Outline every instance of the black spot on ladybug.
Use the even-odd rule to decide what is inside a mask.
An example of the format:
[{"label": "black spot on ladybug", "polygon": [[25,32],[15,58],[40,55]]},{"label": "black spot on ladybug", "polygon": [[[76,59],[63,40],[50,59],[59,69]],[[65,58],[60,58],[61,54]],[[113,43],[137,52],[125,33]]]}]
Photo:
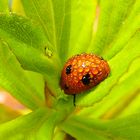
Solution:
[{"label": "black spot on ladybug", "polygon": [[64,87],[67,91],[69,88],[65,83]]},{"label": "black spot on ladybug", "polygon": [[72,65],[70,65],[66,67],[66,73],[67,75],[71,73],[71,69]]},{"label": "black spot on ladybug", "polygon": [[89,85],[90,81],[91,77],[90,79],[90,74],[87,73],[87,74],[82,77],[82,83],[85,85]]}]

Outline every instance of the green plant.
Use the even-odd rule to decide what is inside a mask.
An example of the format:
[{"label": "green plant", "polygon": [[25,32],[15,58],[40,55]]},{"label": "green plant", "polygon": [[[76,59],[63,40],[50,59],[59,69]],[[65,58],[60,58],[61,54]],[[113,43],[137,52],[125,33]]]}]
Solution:
[{"label": "green plant", "polygon": [[[27,115],[24,115],[0,125],[0,139],[13,140],[21,140],[25,139],[34,140],[62,140],[68,138],[67,133],[78,140],[125,140],[140,140],[140,102],[140,88],[139,84],[140,80],[140,8],[140,0],[90,0],[26,0],[14,1],[11,9],[13,13],[8,12],[8,2],[4,0],[0,0],[0,5],[0,86],[7,90],[13,96],[23,104],[33,111]],[[76,107],[73,106],[73,97],[65,95],[61,90],[59,84],[61,70],[66,60],[73,55],[83,52],[93,52],[103,57],[108,61],[111,68],[111,74],[107,79],[91,90],[77,96],[76,99]]]}]

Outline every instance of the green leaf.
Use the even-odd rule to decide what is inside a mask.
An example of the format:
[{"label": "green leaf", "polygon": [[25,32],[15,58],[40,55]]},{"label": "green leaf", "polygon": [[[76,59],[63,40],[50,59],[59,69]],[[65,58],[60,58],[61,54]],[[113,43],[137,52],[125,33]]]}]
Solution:
[{"label": "green leaf", "polygon": [[[17,42],[17,41],[10,38],[9,35],[5,34],[5,32],[1,31],[0,33],[2,36],[2,38],[8,42],[9,46],[12,50],[13,52],[16,56],[24,69],[33,71],[38,72],[44,75],[48,82],[48,85],[50,85],[50,89],[51,87],[54,92],[55,90],[55,93],[59,93],[57,91],[59,88],[59,81],[60,69],[59,71],[60,64],[56,58],[54,54],[51,58],[48,58],[47,54],[44,54],[39,51],[38,50],[27,45],[23,43]],[[54,81],[53,81],[49,79],[54,79]],[[53,62],[52,59],[51,59],[53,56]],[[55,76],[54,74],[55,72]]]},{"label": "green leaf", "polygon": [[12,0],[11,3],[11,11],[18,14],[18,15],[22,15],[25,16],[25,13],[22,5],[21,0]]},{"label": "green leaf", "polygon": [[119,117],[124,117],[125,115],[125,117],[132,114],[139,112],[140,108],[140,103],[139,105],[140,101],[140,93],[139,89],[136,91],[135,92],[136,96],[137,94],[136,98],[133,99],[123,111],[123,112],[120,113],[118,117],[121,118]]},{"label": "green leaf", "polygon": [[[56,51],[57,52],[59,52],[59,56],[60,56],[63,63],[66,59],[66,55],[68,57],[76,53],[79,53],[84,51],[85,50],[85,46],[88,46],[91,36],[92,32],[91,32],[94,16],[93,12],[95,11],[96,3],[96,1],[93,2],[92,0],[88,1],[79,1],[73,0],[75,1],[62,0],[64,1],[48,0],[47,1],[39,0],[40,1],[31,0],[27,2],[22,0],[22,2],[26,15],[39,22],[42,26],[50,43]],[[79,34],[79,30],[80,28],[81,32]],[[68,52],[69,50],[69,54],[67,54]]]},{"label": "green leaf", "polygon": [[61,130],[60,129],[56,129],[54,135],[53,140],[62,140],[66,138],[66,134]]},{"label": "green leaf", "polygon": [[43,115],[41,120],[37,123],[36,124],[35,128],[31,131],[29,131],[28,135],[26,137],[32,140],[36,139],[39,140],[52,140],[54,136],[54,132],[57,124],[64,120],[65,116],[65,112],[62,112],[54,110],[47,110],[46,114]]},{"label": "green leaf", "polygon": [[[63,49],[63,55],[61,52],[60,57],[65,56],[66,52],[66,51],[64,50],[68,48],[64,46],[68,46],[69,36],[70,20],[69,16],[71,4],[71,1],[65,0],[61,1],[51,0],[44,1],[42,0],[34,1],[36,0],[31,0],[27,1],[21,0],[21,2],[23,5],[24,10],[27,16],[34,20],[36,22],[40,24],[46,36],[48,41],[47,46],[52,52],[55,56],[57,59],[59,61],[59,52],[62,47]],[[61,63],[59,62],[59,67],[62,67]],[[54,61],[56,61],[55,59]],[[66,29],[68,30],[65,30]],[[63,61],[63,58],[62,59]]]},{"label": "green leaf", "polygon": [[[127,45],[109,61],[109,64],[111,68],[111,73],[109,77],[103,82],[91,91],[89,91],[88,90],[87,94],[82,95],[82,94],[77,96],[79,96],[78,100],[77,105],[83,106],[89,106],[98,101],[99,101],[105,96],[109,93],[110,93],[111,89],[117,85],[118,81],[127,71],[129,67],[133,61],[134,60],[138,57],[140,56],[140,43],[139,45],[140,33],[138,32],[136,32],[135,36],[132,37],[129,41]],[[88,94],[89,92],[91,93],[89,94]]]},{"label": "green leaf", "polygon": [[[71,19],[70,21],[71,23],[69,29],[70,27],[70,31],[66,28],[67,29],[63,31],[65,35],[65,32],[69,31],[70,33],[69,43],[67,47],[68,49],[68,56],[67,54],[65,59],[65,57],[62,57],[62,59],[66,60],[62,62],[64,62],[71,56],[76,54],[85,52],[87,47],[89,46],[90,41],[92,37],[93,23],[95,18],[97,2],[96,0],[91,0],[85,1],[87,0],[82,0],[76,1],[78,0],[72,0],[71,3],[71,11],[70,15]],[[64,44],[61,48],[61,54],[64,54],[65,56],[65,52],[63,51],[65,43]]]},{"label": "green leaf", "polygon": [[130,14],[124,22],[123,20],[122,26],[119,32],[114,40],[111,45],[110,45],[104,49],[102,55],[103,53],[103,55],[106,59],[110,59],[114,56],[120,51],[123,49],[123,48],[134,35],[135,37],[136,32],[138,32],[140,27],[140,0],[136,0],[135,4],[133,5],[133,9]]},{"label": "green leaf", "polygon": [[94,119],[88,118],[87,116],[82,118],[83,117],[75,116],[71,117],[63,123],[59,125],[63,130],[77,139],[79,139],[83,140],[87,139],[91,140],[92,139],[105,140],[109,140],[113,139],[120,140],[131,139],[138,140],[140,136],[139,129],[140,121],[139,114],[140,116],[139,112],[138,114],[134,114],[126,117],[125,118],[117,119],[109,121],[105,121]]},{"label": "green leaf", "polygon": [[13,119],[19,116],[21,114],[19,113],[18,112],[13,110],[2,104],[0,104],[0,115],[1,113],[0,118],[0,124]]},{"label": "green leaf", "polygon": [[121,119],[117,119],[112,121],[110,121],[105,124],[106,130],[105,129],[106,133],[110,133],[109,134],[119,138],[119,137],[121,138],[131,140],[129,139],[139,140],[140,136],[139,130],[140,122],[140,118],[139,120],[140,113],[136,113],[138,114],[134,114]]},{"label": "green leaf", "polygon": [[88,139],[89,140],[95,139],[100,140],[108,140],[108,136],[102,132],[102,129],[104,129],[104,125],[98,121],[96,120],[90,121],[92,120],[87,118],[89,117],[84,118],[84,119],[80,117],[71,117],[59,126],[63,131],[69,134],[73,137],[80,140],[84,140]]},{"label": "green leaf", "polygon": [[56,112],[52,113],[51,115],[49,115],[47,119],[39,129],[39,131],[38,129],[35,135],[36,139],[41,140],[46,140],[47,137],[47,140],[52,140],[53,138],[54,131],[57,121],[60,116],[60,114],[56,114]]},{"label": "green leaf", "polygon": [[[130,103],[135,101],[134,100],[138,98],[139,94],[138,89],[139,91],[139,86],[138,84],[140,80],[140,78],[134,78],[136,79],[132,78],[136,75],[136,72],[139,76],[140,75],[139,71],[140,69],[137,70],[137,71],[127,78],[122,83],[118,83],[118,85],[114,87],[110,93],[111,94],[112,94],[112,100],[114,100],[106,103],[111,105],[110,106],[110,108],[108,104],[108,108],[104,109],[103,108],[104,112],[102,116],[104,118],[112,118],[116,117],[126,109]],[[118,95],[118,97],[115,97],[119,100],[115,100],[115,98],[114,94]],[[134,111],[135,110],[131,111],[131,115],[133,112],[134,114],[136,110]],[[136,106],[140,108],[140,104],[136,104],[138,105]],[[118,92],[119,89],[119,94]],[[130,82],[131,81],[133,82]],[[110,98],[111,100],[111,97]],[[119,102],[120,101],[122,102]]]},{"label": "green leaf", "polygon": [[8,0],[7,1],[5,0],[1,0],[0,3],[0,12],[8,12]]},{"label": "green leaf", "polygon": [[[44,69],[43,70],[38,65],[38,71],[37,69],[31,67],[37,64],[32,64],[32,62],[28,60],[21,60],[21,56],[19,56],[20,52],[16,50],[14,50],[15,55],[17,56],[24,68],[35,71],[40,72],[45,76],[51,89],[57,93],[61,92],[60,91],[59,86],[59,82],[60,68],[62,67],[59,61],[56,53],[54,48],[58,48],[62,60],[64,63],[64,58],[66,54],[65,48],[67,49],[67,47],[64,47],[69,43],[69,35],[68,35],[71,31],[71,36],[73,42],[80,27],[77,26],[79,23],[86,19],[86,24],[84,24],[80,26],[82,27],[84,25],[83,29],[82,33],[83,32],[79,38],[88,38],[85,40],[88,44],[89,40],[89,34],[91,30],[93,21],[93,16],[94,18],[93,12],[95,9],[96,4],[91,1],[89,2],[91,3],[83,2],[78,3],[77,1],[73,1],[72,3],[64,0],[65,1],[58,2],[60,1],[45,1],[47,2],[41,1],[41,0],[37,2],[33,0],[31,1],[25,2],[27,1],[21,1],[23,5],[26,15],[30,17],[35,20],[36,23],[40,23],[40,24],[44,30],[49,42],[49,45],[47,41],[47,46],[52,52],[55,57],[53,61],[59,65],[55,69],[50,71],[47,73],[48,70]],[[70,17],[71,13],[73,15],[72,24],[73,24],[71,30],[69,32],[71,21],[70,23]],[[57,68],[57,73],[56,76],[49,77],[48,74],[49,72],[49,75],[56,72]],[[15,19],[11,21],[15,24],[14,27],[17,28],[18,26],[14,23]],[[86,7],[87,10],[85,14],[83,11],[83,9]],[[19,20],[22,25],[20,26],[24,25],[25,27],[24,22],[23,22]],[[28,38],[27,33],[26,33],[24,38]],[[50,80],[48,79],[54,79],[55,83]],[[52,67],[53,66],[48,65],[48,69]],[[80,14],[79,19],[75,18]],[[33,28],[31,24],[31,31],[34,33],[32,30]],[[40,66],[44,67],[46,65],[44,64]],[[27,29],[23,28],[24,30],[28,32]],[[74,31],[76,26],[77,27],[76,31]],[[26,41],[29,42],[28,44],[30,46],[30,41]],[[87,19],[87,17],[86,13],[89,15]],[[22,27],[20,27],[19,26],[19,30],[21,28],[22,31]],[[79,44],[81,39],[78,40]],[[63,38],[63,37],[65,38],[65,43]],[[33,38],[32,40],[38,40]],[[13,45],[14,47],[18,45]],[[59,8],[59,7],[63,7],[64,8]],[[87,32],[85,35],[85,31]],[[62,56],[62,52],[64,52],[63,54]],[[58,67],[60,67],[59,69],[58,71]],[[27,56],[25,59],[28,58]],[[76,8],[79,7],[78,9]],[[45,14],[48,13],[50,14]],[[89,28],[86,27],[88,26]]]},{"label": "green leaf", "polygon": [[16,138],[14,139],[18,139],[18,138],[22,140],[28,138],[29,134],[33,132],[35,129],[39,129],[36,127],[40,127],[46,118],[46,109],[40,109],[36,111],[24,116],[19,117],[11,121],[4,123],[0,125],[0,139],[5,139],[10,140]]},{"label": "green leaf", "polygon": [[[121,117],[132,114],[138,112],[138,111],[140,107],[139,100],[140,102],[139,94],[139,90],[140,72],[139,74],[140,66],[136,64],[139,64],[140,62],[140,58],[136,59],[135,59],[131,65],[130,65],[128,70],[120,79],[117,84],[113,87],[108,95],[102,100],[91,107],[84,109],[81,112],[80,110],[80,115],[89,116],[95,118],[100,118],[107,119],[119,116],[121,115]],[[135,78],[135,76],[137,73],[137,78]]]},{"label": "green leaf", "polygon": [[[36,88],[39,98],[43,101],[45,101],[45,100],[44,91],[45,93],[44,88],[45,86],[44,79],[43,75],[40,74],[36,72],[30,71],[25,71],[25,72],[27,76],[30,81],[30,84],[34,87]],[[35,86],[36,85],[38,86]]]},{"label": "green leaf", "polygon": [[8,46],[8,44],[2,40],[0,40],[0,53],[1,51],[0,60],[0,68],[1,66],[0,73],[0,83],[1,87],[5,88],[7,90],[16,98],[22,103],[32,109],[34,109],[42,105],[41,100],[37,97],[40,97],[36,95],[38,95],[36,88],[30,84],[30,81],[29,81],[27,76],[24,71],[21,67],[19,63],[16,58],[11,51]]},{"label": "green leaf", "polygon": [[6,138],[7,140],[16,139],[21,139],[21,140],[25,139],[34,140],[34,139],[41,140],[46,140],[47,137],[47,140],[52,140],[52,139],[54,135],[54,130],[57,124],[64,120],[66,112],[63,111],[63,112],[50,109],[44,108],[40,108],[29,114],[24,116],[19,117],[11,121],[4,123],[0,125],[0,139],[2,139]]},{"label": "green leaf", "polygon": [[[47,47],[45,43],[46,43],[45,37],[41,31],[39,27],[34,27],[32,23],[26,19],[22,17],[15,15],[1,15],[0,20],[0,28],[1,30],[0,35],[5,41],[9,43],[9,46],[12,50],[18,59],[21,64],[24,68],[24,69],[31,70],[37,72],[38,72],[44,75],[48,82],[48,84],[54,93],[55,92],[56,94],[60,94],[57,92],[59,88],[59,82],[60,68],[61,64],[57,56]],[[54,79],[54,81],[53,82],[49,79]],[[55,75],[53,74],[56,73]]]},{"label": "green leaf", "polygon": [[[46,50],[45,52],[46,47],[45,40],[45,38],[39,28],[35,27],[31,24],[31,22],[24,18],[16,15],[8,15],[10,16],[5,15],[1,15],[0,18],[0,30],[1,28],[0,36],[10,44],[11,45],[9,45],[17,57],[18,57],[22,64],[25,68],[26,69],[37,71],[35,67],[40,67],[39,65],[39,61],[43,62],[41,63],[47,63],[43,65],[45,66],[44,67],[48,65],[48,67],[47,69],[50,69],[50,67],[52,72],[52,67],[54,67],[55,66],[50,66],[53,61],[48,58],[48,55]],[[45,70],[38,68],[41,71],[45,71],[40,73],[46,73],[46,68]],[[56,59],[54,55],[55,54],[52,54],[54,59]],[[34,62],[34,61],[38,64],[33,64]],[[30,60],[27,59],[31,58],[30,59]],[[29,55],[30,57],[27,56]],[[36,65],[38,66],[33,66]],[[43,67],[42,65],[41,67]],[[59,63],[58,64],[59,66]]]},{"label": "green leaf", "polygon": [[19,42],[24,43],[43,52],[45,52],[45,48],[47,44],[47,41],[45,36],[41,29],[37,23],[33,22],[30,20],[21,16],[14,14],[7,15],[5,14],[1,14],[0,17],[0,29],[4,31],[9,34],[10,38],[12,38],[19,41]]},{"label": "green leaf", "polygon": [[[59,30],[59,26],[55,26],[58,24],[58,25],[62,23],[63,17],[61,15],[63,11],[63,9],[59,9],[60,11],[59,19],[60,18],[62,18],[57,21],[56,22],[55,15],[56,13],[55,9],[58,10],[59,6],[55,6],[60,3],[59,2],[59,1],[57,2],[49,0],[44,1],[42,0],[34,1],[36,0],[31,0],[27,1],[21,0],[21,1],[23,5],[24,10],[27,16],[33,19],[41,25],[44,31],[50,45],[48,47],[53,46],[53,48],[56,52],[57,48],[57,34],[58,32],[57,27]],[[61,2],[62,5],[65,2]],[[59,11],[56,12],[59,13]],[[61,29],[61,26],[60,27]]]},{"label": "green leaf", "polygon": [[125,20],[131,12],[129,12],[133,9],[132,7],[135,2],[135,0],[123,0],[107,1],[101,0],[99,3],[100,11],[98,27],[97,27],[98,29],[96,33],[93,37],[91,44],[89,47],[88,52],[93,52],[96,54],[101,54],[104,50],[104,48],[112,42],[115,37],[117,37],[117,34],[123,24]]}]

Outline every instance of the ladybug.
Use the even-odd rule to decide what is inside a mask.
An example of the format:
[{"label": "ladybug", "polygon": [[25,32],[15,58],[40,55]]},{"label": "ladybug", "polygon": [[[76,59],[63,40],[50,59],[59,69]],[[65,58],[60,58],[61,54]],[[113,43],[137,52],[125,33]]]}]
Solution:
[{"label": "ladybug", "polygon": [[94,54],[88,54],[84,53],[82,54],[76,55],[70,58],[66,63],[63,68],[61,75],[60,85],[62,90],[64,90],[65,94],[73,95],[78,94],[82,92],[90,89],[93,87],[94,87],[106,78],[110,72],[110,69],[108,63],[102,58]]}]

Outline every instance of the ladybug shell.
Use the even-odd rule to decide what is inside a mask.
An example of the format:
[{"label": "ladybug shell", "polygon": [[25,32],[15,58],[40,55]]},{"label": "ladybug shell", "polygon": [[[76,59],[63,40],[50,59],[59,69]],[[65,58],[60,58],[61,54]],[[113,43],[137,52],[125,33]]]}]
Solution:
[{"label": "ladybug shell", "polygon": [[110,72],[110,69],[108,63],[100,57],[96,55],[92,54],[87,54],[83,53],[85,54],[76,55],[69,59],[64,66],[63,71],[62,69],[60,84],[61,88],[63,89],[66,94],[78,94],[89,89],[90,89],[98,84],[106,78]]}]

